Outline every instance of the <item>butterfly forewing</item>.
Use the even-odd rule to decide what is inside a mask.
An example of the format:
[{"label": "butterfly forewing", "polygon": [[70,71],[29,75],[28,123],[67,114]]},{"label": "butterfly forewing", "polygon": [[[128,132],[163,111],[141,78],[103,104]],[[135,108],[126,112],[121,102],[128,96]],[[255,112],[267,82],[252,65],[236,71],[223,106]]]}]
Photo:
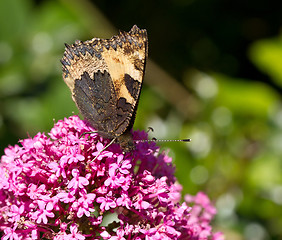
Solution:
[{"label": "butterfly forewing", "polygon": [[120,34],[106,40],[97,38],[84,42],[78,41],[74,44],[70,45],[66,45],[65,53],[61,61],[63,65],[63,76],[64,80],[72,92],[72,97],[81,113],[90,123],[96,129],[104,136],[111,139],[114,138],[122,139],[123,145],[127,144],[129,134],[128,133],[132,127],[134,120],[139,98],[143,80],[147,55],[147,34],[146,30],[140,30],[137,26],[133,26],[129,32],[120,32]]}]

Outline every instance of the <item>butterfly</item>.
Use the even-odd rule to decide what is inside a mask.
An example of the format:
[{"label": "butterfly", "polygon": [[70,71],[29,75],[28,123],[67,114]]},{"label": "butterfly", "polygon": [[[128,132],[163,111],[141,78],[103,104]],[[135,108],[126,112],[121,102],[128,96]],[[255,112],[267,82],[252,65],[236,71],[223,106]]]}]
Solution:
[{"label": "butterfly", "polygon": [[134,149],[134,144],[131,132],[134,122],[144,76],[146,61],[148,54],[148,46],[147,31],[134,25],[129,32],[121,32],[109,39],[94,38],[83,42],[78,40],[72,45],[65,44],[65,52],[61,60],[63,72],[63,79],[71,91],[72,97],[82,115],[103,137],[117,141],[126,153]]}]

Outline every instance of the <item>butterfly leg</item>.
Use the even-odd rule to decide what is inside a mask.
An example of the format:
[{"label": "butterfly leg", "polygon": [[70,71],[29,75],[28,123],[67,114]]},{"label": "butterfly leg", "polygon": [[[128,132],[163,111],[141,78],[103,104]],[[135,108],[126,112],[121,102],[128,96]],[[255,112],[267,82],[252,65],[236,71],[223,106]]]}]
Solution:
[{"label": "butterfly leg", "polygon": [[152,127],[148,127],[147,132],[148,134],[151,130],[151,132],[154,132],[154,129]]},{"label": "butterfly leg", "polygon": [[88,132],[85,132],[81,134],[79,138],[80,138],[87,134],[98,133],[98,131],[92,131]]},{"label": "butterfly leg", "polygon": [[95,161],[97,158],[101,153],[103,151],[109,147],[112,143],[115,143],[113,142],[117,139],[116,138],[112,139],[110,143],[106,145],[103,149],[102,148],[91,162]]}]

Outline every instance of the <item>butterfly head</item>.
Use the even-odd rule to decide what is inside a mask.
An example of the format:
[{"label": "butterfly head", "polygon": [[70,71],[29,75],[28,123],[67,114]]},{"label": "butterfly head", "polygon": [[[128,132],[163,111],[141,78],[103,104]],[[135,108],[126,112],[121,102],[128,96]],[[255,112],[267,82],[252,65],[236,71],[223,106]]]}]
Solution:
[{"label": "butterfly head", "polygon": [[120,145],[123,151],[126,152],[130,152],[135,149],[135,147],[131,132],[129,131],[127,131],[121,135],[118,138],[117,136],[117,141]]}]

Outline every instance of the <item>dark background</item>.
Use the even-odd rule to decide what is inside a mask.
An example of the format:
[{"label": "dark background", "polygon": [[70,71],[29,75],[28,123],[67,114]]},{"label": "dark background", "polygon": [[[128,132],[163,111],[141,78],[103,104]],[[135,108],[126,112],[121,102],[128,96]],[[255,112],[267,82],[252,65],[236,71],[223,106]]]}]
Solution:
[{"label": "dark background", "polygon": [[183,0],[175,1],[134,1],[101,1],[93,1],[96,5],[117,28],[128,28],[137,23],[148,30],[149,35],[154,34],[150,41],[150,57],[155,61],[163,68],[178,79],[182,76],[187,66],[193,66],[204,71],[216,71],[236,77],[252,79],[262,81],[271,82],[266,75],[264,75],[255,67],[246,54],[248,48],[251,43],[259,39],[268,37],[277,36],[281,30],[282,19],[281,16],[282,3],[279,1],[239,1],[209,0],[187,1]]},{"label": "dark background", "polygon": [[94,37],[109,38],[120,29],[128,32],[135,23],[138,27],[147,29],[149,38],[149,57],[134,129],[146,130],[149,126],[155,128],[150,137],[169,139],[193,138],[191,143],[169,143],[160,145],[166,152],[169,148],[174,161],[178,180],[183,187],[183,193],[195,194],[200,191],[206,192],[219,210],[214,223],[215,228],[225,233],[227,239],[235,240],[240,239],[282,239],[282,185],[281,166],[282,144],[282,111],[281,96],[282,74],[282,38],[281,34],[282,18],[282,1],[219,1],[214,0],[140,1],[106,1],[68,0],[54,1],[10,0],[0,2],[0,130],[1,152],[10,144],[14,145],[21,139],[34,136],[38,131],[48,133],[55,121],[79,113],[71,99],[69,90],[62,80],[60,60],[63,54],[65,41],[71,45],[76,39],[87,40]]}]

